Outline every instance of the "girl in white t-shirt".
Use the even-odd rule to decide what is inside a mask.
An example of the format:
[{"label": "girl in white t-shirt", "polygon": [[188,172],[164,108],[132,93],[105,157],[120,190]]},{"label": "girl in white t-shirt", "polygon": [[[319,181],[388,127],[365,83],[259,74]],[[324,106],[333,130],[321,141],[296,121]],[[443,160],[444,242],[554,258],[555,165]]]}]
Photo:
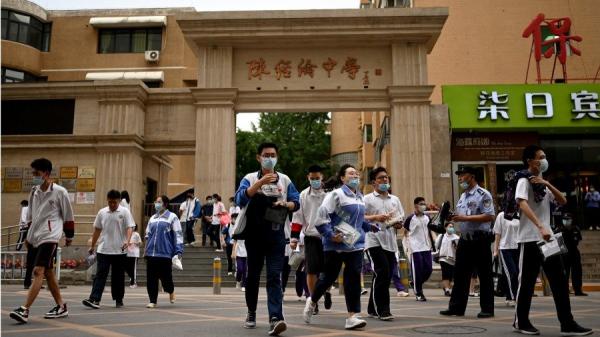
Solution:
[{"label": "girl in white t-shirt", "polygon": [[136,225],[132,234],[129,246],[127,252],[127,260],[126,271],[130,279],[130,288],[137,288],[137,261],[140,256],[140,252],[141,238],[137,230],[137,225]]},{"label": "girl in white t-shirt", "polygon": [[435,245],[439,252],[439,262],[442,272],[442,283],[445,296],[451,296],[451,284],[453,280],[454,268],[456,257],[456,251],[459,239],[459,236],[455,234],[454,224],[450,223],[446,223],[446,233],[439,235],[436,239]]}]

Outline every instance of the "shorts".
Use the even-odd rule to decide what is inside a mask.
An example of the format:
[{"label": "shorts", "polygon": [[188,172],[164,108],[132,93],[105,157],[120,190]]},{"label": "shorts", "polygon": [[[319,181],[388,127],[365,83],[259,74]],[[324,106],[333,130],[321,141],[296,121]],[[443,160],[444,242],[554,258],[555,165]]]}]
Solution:
[{"label": "shorts", "polygon": [[49,269],[53,268],[54,260],[56,256],[56,253],[58,245],[57,243],[51,243],[47,242],[41,244],[35,248],[31,246],[29,248],[30,252],[34,258],[34,266],[43,267]]},{"label": "shorts", "polygon": [[453,280],[454,268],[454,266],[442,261],[440,263],[442,275],[442,280],[446,280],[451,281]]},{"label": "shorts", "polygon": [[324,272],[324,259],[323,246],[321,238],[308,236],[305,236],[304,240],[305,254],[305,269],[306,273],[314,275],[319,273]]}]

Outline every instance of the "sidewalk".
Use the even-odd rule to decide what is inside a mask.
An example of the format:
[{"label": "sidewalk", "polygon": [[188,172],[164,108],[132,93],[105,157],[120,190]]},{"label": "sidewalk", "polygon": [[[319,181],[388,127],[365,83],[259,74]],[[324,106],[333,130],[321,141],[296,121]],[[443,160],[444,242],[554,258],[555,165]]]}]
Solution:
[{"label": "sidewalk", "polygon": [[[61,291],[69,306],[69,317],[64,319],[44,320],[42,315],[54,305],[48,290],[43,290],[31,310],[29,324],[18,325],[8,317],[9,312],[21,304],[27,294],[20,285],[2,285],[2,336],[84,337],[91,336],[115,337],[136,336],[150,337],[181,336],[223,337],[236,336],[265,336],[268,327],[265,290],[261,289],[257,317],[258,328],[250,331],[241,327],[246,314],[244,294],[234,289],[223,289],[223,295],[212,295],[212,288],[176,288],[177,300],[175,304],[168,303],[168,294],[160,294],[157,309],[146,309],[147,297],[146,288],[126,289],[125,308],[116,309],[110,298],[110,288],[105,292],[101,309],[94,310],[83,307],[80,301],[89,295],[91,286],[70,286]],[[321,306],[321,313],[313,318],[312,324],[308,325],[302,321],[302,309],[305,301],[298,301],[295,295],[284,302],[284,308],[288,329],[282,336],[364,336],[368,337],[411,336],[435,336],[441,334],[453,334],[459,336],[474,334],[497,337],[513,336],[511,326],[515,309],[504,306],[504,300],[496,297],[496,318],[483,320],[475,318],[479,308],[478,301],[471,298],[465,317],[451,318],[441,316],[437,313],[447,307],[448,298],[441,295],[441,291],[426,289],[427,302],[416,302],[414,297],[401,298],[392,296],[391,307],[396,319],[388,323],[366,317],[368,324],[363,331],[343,331],[345,308],[344,298],[334,291],[332,310],[326,310]],[[559,326],[551,297],[544,297],[538,292],[539,297],[534,298],[531,313],[531,320],[544,336],[559,336]],[[589,297],[571,297],[573,314],[581,325],[600,331],[600,293],[590,293]],[[366,308],[368,297],[362,295],[363,315]]]}]

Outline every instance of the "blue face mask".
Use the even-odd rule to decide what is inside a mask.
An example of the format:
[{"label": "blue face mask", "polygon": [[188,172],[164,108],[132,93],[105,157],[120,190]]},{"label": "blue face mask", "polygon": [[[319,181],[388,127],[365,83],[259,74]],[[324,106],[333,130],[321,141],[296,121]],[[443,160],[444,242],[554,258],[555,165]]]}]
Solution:
[{"label": "blue face mask", "polygon": [[453,227],[449,227],[448,229],[447,227],[447,233],[451,235],[454,234],[455,234],[455,229]]},{"label": "blue face mask", "polygon": [[155,204],[154,202],[154,207],[156,211],[156,212],[160,212],[162,210],[163,206],[163,204],[158,202],[156,202]]},{"label": "blue face mask", "polygon": [[273,170],[277,162],[277,158],[268,157],[266,158],[263,157],[261,160],[262,167],[267,170]]},{"label": "blue face mask", "polygon": [[345,184],[352,189],[356,189],[359,185],[360,183],[360,179],[358,178],[352,178]]},{"label": "blue face mask", "polygon": [[34,186],[41,185],[44,183],[44,180],[42,176],[33,176],[32,178],[32,182]]},{"label": "blue face mask", "polygon": [[390,188],[390,184],[386,183],[382,184],[380,184],[378,185],[378,189],[383,192],[387,192]]},{"label": "blue face mask", "polygon": [[460,185],[460,187],[464,190],[468,189],[469,187],[469,183],[467,182],[461,182]]},{"label": "blue face mask", "polygon": [[322,184],[321,180],[310,180],[309,179],[311,188],[316,189],[320,189]]}]

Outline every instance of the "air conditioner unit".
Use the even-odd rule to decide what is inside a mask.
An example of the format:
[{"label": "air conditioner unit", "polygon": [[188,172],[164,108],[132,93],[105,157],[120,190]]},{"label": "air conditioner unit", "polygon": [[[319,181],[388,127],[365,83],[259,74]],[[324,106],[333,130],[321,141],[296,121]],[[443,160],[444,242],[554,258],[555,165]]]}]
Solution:
[{"label": "air conditioner unit", "polygon": [[148,51],[145,51],[145,60],[148,62],[158,62],[160,57],[160,51],[156,50],[152,50]]}]

